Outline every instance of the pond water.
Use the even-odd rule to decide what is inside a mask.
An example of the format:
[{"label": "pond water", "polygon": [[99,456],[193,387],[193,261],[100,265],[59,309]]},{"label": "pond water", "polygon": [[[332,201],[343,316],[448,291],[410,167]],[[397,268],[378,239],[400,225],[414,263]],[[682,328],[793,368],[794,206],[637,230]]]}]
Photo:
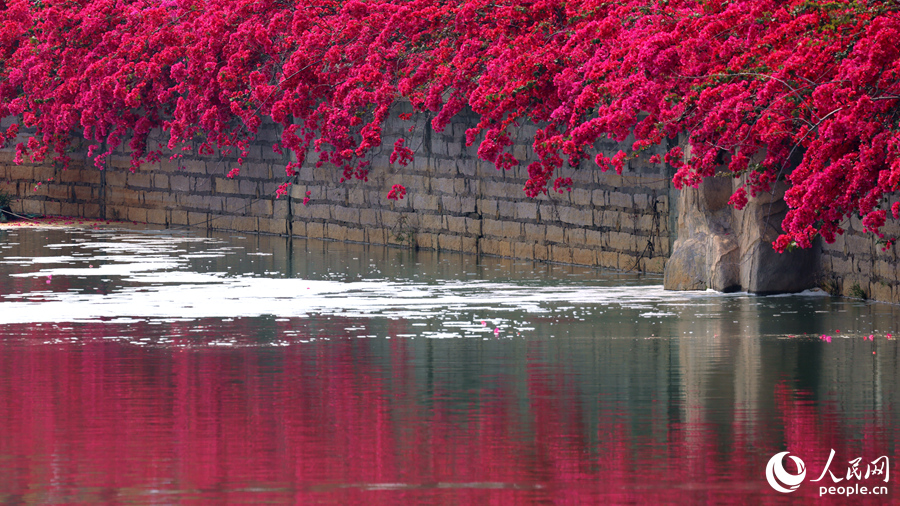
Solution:
[{"label": "pond water", "polygon": [[[330,242],[159,231],[37,229],[0,231],[0,503],[133,503],[528,504],[819,503],[820,486],[886,487],[887,497],[855,495],[854,502],[896,502],[891,476],[900,422],[897,307],[811,293],[766,297],[708,292],[665,292],[658,277],[567,266]],[[766,481],[767,462],[783,450],[803,460],[807,477],[793,493],[776,492]],[[800,470],[784,456],[788,482]]]}]

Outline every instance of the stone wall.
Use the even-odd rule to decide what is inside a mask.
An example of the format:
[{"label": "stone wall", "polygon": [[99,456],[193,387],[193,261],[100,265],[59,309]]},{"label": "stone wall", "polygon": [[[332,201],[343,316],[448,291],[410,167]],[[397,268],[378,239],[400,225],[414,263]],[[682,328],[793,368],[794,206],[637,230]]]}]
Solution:
[{"label": "stone wall", "polygon": [[[863,227],[859,218],[855,217],[848,221],[845,233],[837,237],[833,244],[821,244],[821,269],[819,283],[826,289],[833,293],[854,297],[865,297],[887,302],[900,303],[900,259],[897,252],[898,245],[883,251],[885,243],[862,231]],[[900,237],[900,224],[889,219],[882,231],[886,237]]]},{"label": "stone wall", "polygon": [[[850,219],[847,232],[831,245],[821,243],[812,250],[785,256],[775,254],[769,246],[785,209],[782,200],[767,195],[755,200],[741,213],[725,205],[734,183],[714,177],[696,190],[677,192],[672,189],[670,169],[645,162],[652,152],[630,160],[621,176],[589,167],[564,169],[561,175],[574,178],[573,191],[530,199],[521,191],[527,178],[525,167],[502,172],[476,158],[474,147],[465,147],[465,131],[474,121],[474,116],[462,114],[443,132],[433,132],[426,117],[418,115],[409,145],[416,151],[415,161],[405,168],[388,164],[388,150],[372,155],[373,169],[369,181],[340,182],[337,170],[306,163],[294,179],[284,176],[284,166],[290,159],[271,150],[281,131],[271,123],[263,127],[239,176],[231,180],[225,176],[235,164],[235,157],[179,152],[184,157],[146,165],[132,173],[126,149],[111,155],[102,171],[85,158],[85,148],[75,145],[72,165],[65,171],[48,163],[15,165],[13,148],[0,149],[0,190],[19,196],[12,209],[18,213],[76,216],[134,221],[162,226],[263,233],[395,245],[654,272],[666,272],[666,286],[675,289],[745,290],[763,293],[821,286],[834,293],[900,303],[900,264],[895,247],[883,252],[874,237],[863,233],[859,219]],[[536,126],[525,125],[517,129],[513,153],[527,163],[533,156],[530,145]],[[386,125],[384,146],[390,145],[414,123],[394,119]],[[398,182],[409,189],[406,198],[397,202],[385,199],[389,188]],[[294,183],[290,195],[276,200],[275,189],[289,179]],[[609,142],[599,146],[611,155],[630,142],[620,144]],[[888,224],[886,234],[900,237],[900,226]],[[308,190],[312,201],[306,206],[301,203]],[[0,121],[3,129],[11,122],[8,118]]]},{"label": "stone wall", "polygon": [[[530,199],[523,192],[535,125],[522,126],[516,133],[513,153],[526,164],[519,168],[503,172],[477,158],[474,147],[465,147],[465,129],[474,123],[473,115],[461,114],[442,133],[431,130],[429,118],[418,114],[411,123],[394,118],[384,128],[384,146],[392,146],[398,135],[410,136],[408,144],[416,153],[414,162],[404,167],[388,164],[389,149],[373,154],[370,180],[340,182],[340,172],[329,166],[318,168],[307,162],[296,177],[289,197],[275,199],[275,189],[286,180],[283,167],[290,160],[270,149],[280,132],[275,125],[265,125],[251,148],[251,153],[239,176],[231,180],[225,176],[235,164],[233,157],[217,155],[201,156],[194,151],[182,152],[183,158],[145,165],[132,174],[127,152],[123,148],[109,158],[103,171],[94,167],[76,145],[77,157],[67,171],[44,164],[14,165],[12,148],[0,151],[0,188],[21,197],[12,208],[23,213],[79,216],[144,222],[157,225],[282,234],[306,237],[385,244],[656,272],[662,272],[671,247],[670,176],[664,166],[646,163],[652,152],[631,160],[621,175],[588,168],[566,168],[560,175],[574,179],[573,191]],[[385,199],[390,187],[398,182],[409,190],[404,200],[396,201]],[[600,147],[612,155],[630,142],[621,145],[609,141]],[[308,205],[301,203],[308,190],[311,199]],[[413,134],[406,132],[415,123]]]},{"label": "stone wall", "polygon": [[124,147],[109,157],[102,171],[86,158],[85,150],[76,144],[70,168],[63,170],[49,163],[14,165],[14,148],[0,149],[0,190],[20,196],[11,208],[18,213],[74,216],[139,222],[169,227],[184,226],[224,230],[286,234],[289,230],[289,202],[275,199],[275,190],[283,179],[286,157],[274,153],[270,147],[280,134],[273,124],[261,130],[259,137],[251,146],[252,161],[244,165],[239,178],[230,179],[225,176],[235,163],[233,157],[186,155],[175,160],[164,158],[161,162],[145,165],[133,173],[130,169],[130,159]]}]

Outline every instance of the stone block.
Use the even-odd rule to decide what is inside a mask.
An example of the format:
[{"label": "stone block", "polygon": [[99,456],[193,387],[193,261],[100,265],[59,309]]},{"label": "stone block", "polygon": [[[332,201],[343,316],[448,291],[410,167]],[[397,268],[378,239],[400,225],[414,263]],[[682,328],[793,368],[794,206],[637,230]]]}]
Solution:
[{"label": "stone block", "polygon": [[291,232],[292,236],[297,237],[307,237],[307,223],[302,221],[291,221]]},{"label": "stone block", "polygon": [[634,194],[633,197],[634,208],[641,210],[648,209],[650,200],[648,196],[644,194]]},{"label": "stone block", "polygon": [[540,224],[535,224],[525,223],[524,226],[525,239],[534,243],[542,243],[546,238],[546,232],[547,226]]},{"label": "stone block", "polygon": [[401,185],[402,183],[409,193],[426,193],[430,192],[430,177],[415,175],[405,175],[400,178]]},{"label": "stone block", "polygon": [[870,298],[879,301],[891,303],[894,302],[892,298],[892,288],[889,284],[885,283],[874,282],[870,284],[870,288],[868,292]]},{"label": "stone block", "polygon": [[188,217],[188,212],[181,210],[170,210],[169,213],[169,223],[176,225],[182,225],[186,226],[189,224]]},{"label": "stone block", "polygon": [[624,214],[617,211],[611,210],[598,211],[600,221],[598,225],[605,228],[613,230],[621,230],[621,220]]},{"label": "stone block", "polygon": [[398,212],[389,210],[381,210],[380,213],[381,226],[388,228],[392,228],[398,225],[400,221],[401,217],[405,215],[405,213],[402,214]]},{"label": "stone block", "polygon": [[446,229],[453,233],[462,235],[466,234],[466,218],[462,217],[454,216],[445,216]]},{"label": "stone block", "polygon": [[22,212],[26,214],[43,214],[44,212],[43,201],[34,200],[30,199],[24,199],[19,201],[22,207]]},{"label": "stone block", "polygon": [[664,273],[667,258],[663,256],[658,256],[651,258],[641,258],[640,263],[640,269],[642,272],[655,273]]},{"label": "stone block", "polygon": [[609,232],[609,241],[608,245],[611,249],[619,251],[636,251],[636,244],[635,237],[629,234],[620,232],[613,232]]},{"label": "stone block", "polygon": [[54,216],[58,216],[62,215],[62,207],[60,203],[55,201],[43,201],[42,206],[43,214]]},{"label": "stone block", "polygon": [[874,274],[879,277],[883,279],[892,280],[892,281],[897,280],[895,268],[895,265],[889,262],[882,259],[877,259],[875,262]]},{"label": "stone block", "polygon": [[60,202],[60,215],[68,217],[81,217],[81,209],[79,205],[74,203]]},{"label": "stone block", "polygon": [[439,231],[443,229],[443,220],[441,215],[435,214],[419,214],[419,224],[420,228],[429,231]]},{"label": "stone block", "polygon": [[151,224],[164,225],[168,225],[168,212],[164,209],[148,209],[146,215],[146,222]]},{"label": "stone block", "polygon": [[234,230],[232,226],[233,217],[228,215],[216,214],[210,213],[208,217],[207,228],[214,230]]},{"label": "stone block", "polygon": [[554,202],[550,203],[548,202],[544,202],[539,205],[538,209],[539,215],[538,220],[544,222],[553,222],[560,221],[560,213],[557,204]]},{"label": "stone block", "polygon": [[366,241],[371,244],[388,244],[387,231],[383,229],[379,228],[375,229],[369,228],[365,229],[366,235]]},{"label": "stone block", "polygon": [[309,218],[321,220],[330,220],[332,207],[331,205],[323,204],[310,204],[305,206],[306,212],[299,215],[310,217]]},{"label": "stone block", "polygon": [[359,223],[364,226],[373,227],[378,224],[378,212],[373,209],[359,209]]},{"label": "stone block", "polygon": [[[170,177],[164,176],[161,177],[168,178],[171,186],[171,191],[186,193],[190,191],[191,182],[191,178],[187,176],[183,175],[174,175]],[[157,174],[154,176],[155,178],[161,176]]]},{"label": "stone block", "polygon": [[583,227],[589,227],[593,225],[593,212],[591,209],[573,208],[575,207],[563,206],[565,207],[559,207],[560,222]]},{"label": "stone block", "polygon": [[611,251],[598,251],[596,257],[596,264],[603,267],[614,269],[618,269],[619,263],[619,253]]},{"label": "stone block", "polygon": [[508,241],[500,239],[482,239],[481,244],[481,250],[483,254],[510,257],[512,254],[511,243]]},{"label": "stone block", "polygon": [[574,188],[571,193],[571,198],[573,203],[580,206],[587,206],[592,205],[592,192],[589,190],[581,188]]},{"label": "stone block", "polygon": [[581,265],[595,265],[595,254],[593,250],[584,248],[579,248],[575,247],[577,248],[572,248],[572,259],[573,263]]},{"label": "stone block", "polygon": [[496,218],[498,215],[498,204],[496,200],[492,199],[479,199],[477,202],[478,209],[483,217],[489,217]]},{"label": "stone block", "polygon": [[95,168],[71,168],[65,170],[58,171],[59,177],[57,178],[60,182],[67,183],[82,183],[94,185],[98,185],[101,184],[102,178],[102,174],[100,170]]},{"label": "stone block", "polygon": [[72,189],[74,199],[78,202],[87,202],[95,200],[98,196],[97,194],[99,190],[91,187],[85,186],[73,186]]},{"label": "stone block", "polygon": [[504,200],[500,200],[502,201],[498,201],[498,210],[500,218],[515,218],[517,213],[517,203],[515,202]]},{"label": "stone block", "polygon": [[838,276],[841,277],[852,274],[853,273],[851,260],[848,258],[842,258],[838,256],[832,256],[831,260],[832,268],[832,272]]},{"label": "stone block", "polygon": [[27,166],[12,166],[8,168],[7,167],[5,179],[12,180],[22,180],[27,182],[31,182],[35,180],[33,167]]},{"label": "stone block", "polygon": [[332,219],[343,222],[359,224],[360,220],[359,209],[340,206],[334,206],[331,213]]},{"label": "stone block", "polygon": [[502,233],[503,237],[510,238],[518,238],[522,236],[523,224],[515,222],[504,221],[502,227],[503,229]]},{"label": "stone block", "polygon": [[597,230],[584,230],[585,234],[584,241],[585,245],[595,249],[604,247],[606,243],[605,238],[605,232]]},{"label": "stone block", "polygon": [[193,212],[188,212],[188,225],[192,227],[196,227],[209,228],[209,218],[207,213]]},{"label": "stone block", "polygon": [[633,203],[632,196],[628,194],[620,192],[610,192],[608,198],[608,204],[613,207],[618,207],[627,209],[631,209],[633,207]]},{"label": "stone block", "polygon": [[214,189],[216,193],[227,194],[236,194],[240,193],[239,188],[239,184],[236,180],[228,178],[220,177],[215,177],[214,180]]},{"label": "stone block", "polygon": [[476,237],[462,236],[461,239],[461,251],[465,253],[476,254],[478,253],[478,240]]},{"label": "stone block", "polygon": [[533,202],[517,202],[516,205],[516,212],[515,217],[520,220],[537,220],[538,211],[538,207],[537,203]]},{"label": "stone block", "polygon": [[[351,188],[348,192],[348,203],[352,205],[362,206],[366,204],[366,198],[365,200],[366,191],[362,188],[357,187],[355,188]],[[304,195],[300,197],[302,199]]]},{"label": "stone block", "polygon": [[119,205],[127,207],[132,206],[139,206],[143,205],[143,192],[127,189],[118,189],[115,191],[108,191],[107,196],[107,202],[115,205]]},{"label": "stone block", "polygon": [[236,197],[229,197],[225,199],[223,211],[227,214],[237,214],[242,215],[247,214],[252,200],[248,198]]},{"label": "stone block", "polygon": [[[647,214],[637,215],[634,225],[634,230],[639,231],[645,232],[649,232],[653,231],[655,227],[653,215]],[[658,222],[661,230],[662,217],[661,216]]]},{"label": "stone block", "polygon": [[434,178],[431,182],[431,187],[433,192],[440,194],[455,194],[455,180],[447,178]]},{"label": "stone block", "polygon": [[448,153],[447,152],[447,143],[443,139],[441,135],[437,135],[437,132],[433,132],[431,140],[431,152],[432,154],[446,157]]},{"label": "stone block", "polygon": [[255,197],[259,195],[258,189],[258,185],[255,181],[251,181],[243,179],[238,182],[239,184],[239,190],[241,194]]},{"label": "stone block", "polygon": [[556,243],[565,243],[565,229],[561,227],[556,226],[548,225],[546,229],[546,240]]},{"label": "stone block", "polygon": [[461,212],[461,202],[459,197],[449,195],[445,195],[441,197],[441,203],[442,211],[446,213],[452,213],[456,214]]},{"label": "stone block", "polygon": [[490,219],[482,220],[482,231],[485,236],[503,237],[503,221]]},{"label": "stone block", "polygon": [[150,174],[146,173],[136,172],[138,173],[127,173],[127,182],[128,186],[132,187],[141,188],[152,188],[153,184],[152,183]]},{"label": "stone block", "polygon": [[127,210],[127,218],[129,221],[141,223],[147,223],[148,220],[147,215],[147,209],[134,207],[128,207]]},{"label": "stone block", "polygon": [[271,216],[276,219],[287,219],[288,217],[289,205],[288,201],[283,199],[278,199],[280,200],[268,201],[272,203],[272,211]]},{"label": "stone block", "polygon": [[332,204],[343,204],[347,202],[347,188],[343,187],[326,187],[326,197],[328,201]]},{"label": "stone block", "polygon": [[458,173],[470,178],[475,176],[477,170],[476,161],[473,159],[458,159],[456,163]]},{"label": "stone block", "polygon": [[70,200],[70,189],[68,185],[48,183],[43,185],[43,194],[52,199],[57,200]]},{"label": "stone block", "polygon": [[565,233],[566,243],[571,246],[582,246],[586,244],[586,234],[585,229],[581,228],[568,228]]},{"label": "stone block", "polygon": [[412,204],[413,209],[418,211],[425,210],[435,211],[439,210],[439,196],[419,193],[413,195]]},{"label": "stone block", "polygon": [[466,224],[466,233],[473,236],[482,236],[482,226],[483,224],[482,220],[471,218],[465,218]]},{"label": "stone block", "polygon": [[232,218],[231,229],[244,232],[254,232],[258,231],[258,220],[256,217],[242,216],[236,216]]},{"label": "stone block", "polygon": [[[215,168],[217,165],[221,168],[221,164],[212,163],[208,163],[203,159],[185,158],[178,161],[180,169],[181,170],[188,173],[197,174],[207,174],[209,169],[208,166]],[[223,169],[223,173],[229,171]]]},{"label": "stone block", "polygon": [[346,234],[346,241],[357,242],[361,243],[366,242],[366,233],[365,229],[356,227],[347,227]]},{"label": "stone block", "polygon": [[259,217],[272,217],[274,210],[273,201],[266,199],[259,199],[257,200],[253,200],[250,205],[250,209],[249,211],[251,215]]},{"label": "stone block", "polygon": [[325,237],[331,239],[341,241],[347,240],[347,227],[333,223],[325,223]]},{"label": "stone block", "polygon": [[81,216],[86,218],[97,219],[102,219],[100,206],[97,204],[85,204],[81,205],[81,209],[82,207]]},{"label": "stone block", "polygon": [[431,249],[435,250],[438,249],[437,234],[427,233],[417,233],[415,239],[417,247],[427,249]]},{"label": "stone block", "polygon": [[848,252],[853,255],[871,255],[874,251],[874,242],[871,235],[844,234],[848,236],[845,239]]},{"label": "stone block", "polygon": [[35,181],[48,181],[52,178],[55,179],[57,175],[55,167],[47,166],[35,166],[33,169]]},{"label": "stone block", "polygon": [[532,259],[534,258],[534,250],[535,244],[532,242],[518,242],[514,243],[513,256],[517,258]]},{"label": "stone block", "polygon": [[107,169],[105,177],[107,187],[115,188],[118,187],[122,188],[126,186],[127,180],[126,171],[111,170]]},{"label": "stone block", "polygon": [[550,250],[550,256],[549,260],[554,262],[565,263],[572,263],[572,248],[567,246],[557,245],[551,245]]},{"label": "stone block", "polygon": [[438,242],[439,248],[443,250],[456,251],[462,251],[462,237],[458,235],[440,234],[438,237]]}]

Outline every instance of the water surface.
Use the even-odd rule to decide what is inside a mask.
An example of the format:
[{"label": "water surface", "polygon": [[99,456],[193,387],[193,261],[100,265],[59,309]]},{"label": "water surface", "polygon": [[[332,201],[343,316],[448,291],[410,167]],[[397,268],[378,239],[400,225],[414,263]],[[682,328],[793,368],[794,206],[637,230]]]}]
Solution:
[{"label": "water surface", "polygon": [[[0,230],[0,503],[202,503],[461,504],[740,503],[819,502],[817,478],[834,448],[831,470],[842,479],[857,456],[862,469],[879,456],[895,456],[898,426],[898,352],[895,340],[898,307],[813,294],[765,297],[707,292],[665,292],[658,277],[567,266],[329,242],[158,231],[62,230]],[[763,477],[768,459],[782,450],[803,458],[808,479],[791,495],[775,492]],[[873,477],[837,483],[883,484]]]}]

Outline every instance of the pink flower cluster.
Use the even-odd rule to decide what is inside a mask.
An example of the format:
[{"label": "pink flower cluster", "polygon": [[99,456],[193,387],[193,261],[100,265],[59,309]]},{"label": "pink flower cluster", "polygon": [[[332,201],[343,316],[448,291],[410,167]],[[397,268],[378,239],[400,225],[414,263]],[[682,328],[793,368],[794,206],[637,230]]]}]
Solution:
[{"label": "pink flower cluster", "polygon": [[[145,0],[86,0],[82,2],[3,0],[0,10],[0,117],[16,116],[36,133],[16,146],[17,159],[42,160],[50,155],[64,165],[73,135],[83,135],[98,166],[127,138],[133,166],[160,158],[164,148],[178,152],[197,144],[200,153],[234,153],[240,166],[264,117],[284,126],[276,151],[289,150],[303,161],[311,151],[318,166],[334,166],[344,180],[368,178],[370,152],[382,145],[382,126],[400,97],[411,102],[415,111],[432,115],[431,127],[442,131],[462,109],[472,109],[481,119],[465,134],[481,158],[507,170],[523,162],[510,153],[514,134],[525,123],[539,124],[524,192],[531,197],[571,187],[558,173],[565,164],[584,170],[623,170],[628,160],[664,143],[673,146],[664,156],[650,155],[650,163],[667,163],[676,169],[675,186],[691,186],[724,169],[742,182],[731,203],[739,208],[780,180],[789,185],[785,200],[790,208],[775,248],[807,247],[818,234],[830,241],[843,231],[848,215],[860,215],[866,229],[881,236],[888,219],[897,220],[900,212],[891,199],[900,187],[900,9],[895,1],[741,0],[722,2],[627,0],[543,0],[525,3],[511,0],[325,0],[314,2],[227,0],[149,2]],[[596,148],[602,139],[633,140],[632,151],[608,157]],[[391,162],[409,164],[413,154],[403,138],[395,142]],[[18,139],[19,123],[0,132],[0,145]],[[149,140],[152,130],[165,132],[164,147]],[[403,192],[393,188],[388,198],[402,198]],[[285,168],[293,175],[297,161]]]}]

